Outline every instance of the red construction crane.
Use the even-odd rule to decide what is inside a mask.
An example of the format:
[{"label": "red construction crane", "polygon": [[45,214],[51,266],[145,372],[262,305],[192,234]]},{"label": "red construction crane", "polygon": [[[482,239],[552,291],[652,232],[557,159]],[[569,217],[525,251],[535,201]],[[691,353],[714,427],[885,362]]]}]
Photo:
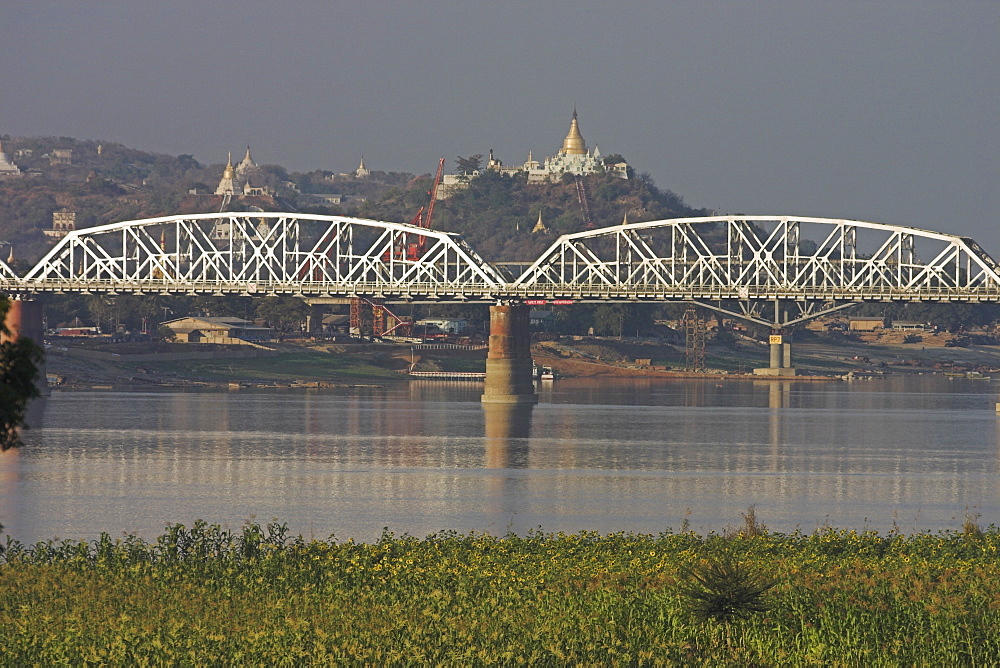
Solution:
[{"label": "red construction crane", "polygon": [[[373,318],[373,335],[379,337],[390,334],[399,328],[405,332],[412,327],[412,321],[396,316],[379,300],[370,300],[363,298],[353,298],[351,302],[351,328],[357,332],[361,331],[361,309],[363,302],[371,306]],[[438,168],[431,188],[428,192],[430,199],[425,211],[425,207],[420,208],[409,224],[426,229],[430,229],[433,221],[433,214],[437,198],[437,193],[442,177],[445,160],[443,156],[439,162]],[[392,253],[396,258],[412,261],[420,259],[426,250],[427,237],[421,235],[415,242],[407,243],[404,248],[398,248]],[[383,256],[383,261],[389,261],[391,253],[387,251]],[[390,327],[386,321],[387,316],[395,321]]]},{"label": "red construction crane", "polygon": [[[410,224],[427,229],[431,229],[433,218],[434,209],[436,204],[438,188],[441,182],[445,161],[443,156],[439,161],[439,165],[431,188],[427,193],[430,199],[426,209],[426,215],[424,215],[424,207],[420,208]],[[418,241],[407,246],[406,259],[411,260],[415,260],[420,258],[426,250],[427,240],[427,236],[420,236]]]}]

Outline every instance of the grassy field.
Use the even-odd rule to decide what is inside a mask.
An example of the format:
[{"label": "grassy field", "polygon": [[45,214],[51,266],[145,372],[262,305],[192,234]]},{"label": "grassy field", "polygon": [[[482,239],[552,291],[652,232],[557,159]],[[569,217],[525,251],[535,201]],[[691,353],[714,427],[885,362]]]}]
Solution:
[{"label": "grassy field", "polygon": [[302,379],[315,380],[378,380],[399,379],[403,377],[398,371],[386,367],[384,360],[374,360],[369,356],[334,355],[320,352],[284,353],[275,357],[153,362],[143,362],[142,366],[161,374],[174,374],[179,376],[218,381],[293,381]]},{"label": "grassy field", "polygon": [[132,537],[88,543],[41,543],[30,548],[10,543],[0,563],[0,634],[3,665],[265,664],[624,665],[994,665],[1000,652],[1000,530],[967,526],[963,532],[906,536],[831,530],[809,535],[769,534],[757,525],[731,536],[672,533],[657,535],[538,534],[500,537],[443,533],[422,539],[386,534],[374,545],[286,538],[283,525],[247,525],[235,533],[199,523],[189,529],[176,524],[152,544]]},{"label": "grassy field", "polygon": [[[320,349],[299,348],[293,352],[284,352],[274,357],[144,362],[139,365],[158,374],[221,382],[237,381],[248,382],[288,382],[298,380],[343,381],[373,381],[402,380],[406,378],[405,371],[409,365],[409,349],[387,348],[383,351],[352,351],[348,348],[331,352]],[[483,371],[485,367],[485,351],[470,352],[445,350],[421,351],[423,361],[419,368],[426,370],[465,371]]]}]

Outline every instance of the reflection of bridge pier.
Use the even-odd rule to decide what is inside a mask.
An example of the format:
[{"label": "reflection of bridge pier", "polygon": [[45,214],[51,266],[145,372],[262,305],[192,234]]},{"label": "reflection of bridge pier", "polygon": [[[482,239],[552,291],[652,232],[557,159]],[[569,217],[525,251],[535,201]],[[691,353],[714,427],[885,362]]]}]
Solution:
[{"label": "reflection of bridge pier", "polygon": [[510,305],[496,305],[490,307],[491,320],[484,392],[482,396],[482,403],[513,404],[533,404],[537,402],[532,375],[532,361],[530,349],[529,307],[522,304]]},{"label": "reflection of bridge pier", "polygon": [[524,468],[527,464],[527,439],[530,435],[531,417],[535,405],[528,403],[483,403],[486,447],[485,458],[486,468],[494,469],[503,468]]},{"label": "reflection of bridge pier", "polygon": [[769,410],[769,425],[771,470],[775,472],[779,471],[779,465],[782,448],[785,444],[785,436],[783,428],[783,410],[789,408],[789,398],[790,388],[788,383],[780,382],[770,382],[768,388]]},{"label": "reflection of bridge pier", "polygon": [[[44,335],[43,312],[42,304],[38,301],[15,298],[11,299],[5,322],[9,334],[3,336],[0,340],[7,341],[16,341],[23,337],[32,341],[41,348],[44,344]],[[39,375],[36,379],[36,385],[42,395],[48,394],[44,357],[38,366]]]},{"label": "reflection of bridge pier", "polygon": [[496,515],[509,517],[510,523],[507,530],[520,530],[524,527],[514,527],[515,518],[524,511],[523,500],[530,495],[523,487],[525,479],[510,470],[528,468],[531,418],[534,405],[530,403],[494,403],[484,402],[482,406],[484,414],[484,467],[498,472],[485,476],[482,498],[489,512]]}]

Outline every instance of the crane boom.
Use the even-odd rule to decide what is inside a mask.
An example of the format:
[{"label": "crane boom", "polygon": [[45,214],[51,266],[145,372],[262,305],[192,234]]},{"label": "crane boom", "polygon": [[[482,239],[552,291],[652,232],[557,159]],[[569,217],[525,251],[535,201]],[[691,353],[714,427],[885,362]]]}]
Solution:
[{"label": "crane boom", "polygon": [[428,193],[430,200],[427,209],[427,213],[422,226],[427,229],[431,228],[434,209],[437,199],[438,188],[442,179],[443,170],[445,162],[445,157],[440,158],[435,178],[431,189]]},{"label": "crane boom", "polygon": [[[445,160],[443,156],[439,162],[436,174],[430,190],[428,194],[430,198],[427,208],[426,215],[421,219],[422,208],[415,219],[417,224],[425,229],[431,229],[434,211],[437,199],[437,193],[442,177]],[[411,259],[416,259],[422,256],[425,251],[428,240],[426,236],[421,236],[418,240],[416,244],[412,245],[409,252]]]}]

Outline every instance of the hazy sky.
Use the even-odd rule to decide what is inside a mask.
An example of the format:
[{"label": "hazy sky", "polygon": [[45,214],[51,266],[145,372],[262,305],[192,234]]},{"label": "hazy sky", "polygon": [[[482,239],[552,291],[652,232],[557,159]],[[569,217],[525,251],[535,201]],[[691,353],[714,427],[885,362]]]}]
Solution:
[{"label": "hazy sky", "polygon": [[229,150],[238,158],[249,142],[257,162],[282,164],[291,170],[354,170],[362,153],[370,169],[431,172],[442,155],[453,170],[455,157],[490,151],[509,164],[552,155],[560,146],[575,104],[588,146],[619,154],[691,205],[728,213],[808,215],[902,224],[973,236],[1000,258],[1000,1],[777,1],[605,2],[295,1],[80,0],[35,2],[0,0],[0,132],[17,136],[60,135],[120,142],[138,148],[172,154],[191,153],[202,163],[223,163]]}]

